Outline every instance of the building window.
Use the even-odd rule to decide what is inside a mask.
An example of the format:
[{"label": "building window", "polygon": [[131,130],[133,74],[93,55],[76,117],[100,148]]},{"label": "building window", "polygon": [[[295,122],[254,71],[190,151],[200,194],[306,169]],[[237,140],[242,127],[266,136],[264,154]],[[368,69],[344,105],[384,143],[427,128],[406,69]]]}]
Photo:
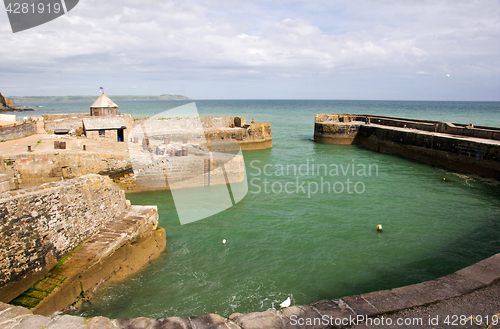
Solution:
[{"label": "building window", "polygon": [[99,130],[99,137],[105,137],[105,130]]}]

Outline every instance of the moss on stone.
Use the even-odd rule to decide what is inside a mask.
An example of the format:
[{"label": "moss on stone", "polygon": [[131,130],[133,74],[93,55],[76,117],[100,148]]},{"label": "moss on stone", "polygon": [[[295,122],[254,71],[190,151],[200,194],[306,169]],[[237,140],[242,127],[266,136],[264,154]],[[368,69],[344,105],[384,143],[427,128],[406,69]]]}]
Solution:
[{"label": "moss on stone", "polygon": [[66,256],[61,259],[54,268],[55,269],[60,269],[69,258],[72,255],[82,246],[80,245],[78,246]]}]

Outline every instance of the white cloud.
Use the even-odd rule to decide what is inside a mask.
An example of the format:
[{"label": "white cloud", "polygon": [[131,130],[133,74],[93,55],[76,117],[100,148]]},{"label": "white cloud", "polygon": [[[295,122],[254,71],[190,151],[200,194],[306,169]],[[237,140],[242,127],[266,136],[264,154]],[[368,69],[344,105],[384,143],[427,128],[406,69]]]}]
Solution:
[{"label": "white cloud", "polygon": [[[328,0],[313,3],[278,1],[272,3],[255,1],[175,1],[143,0],[105,1],[89,0],[83,1],[68,14],[41,27],[15,34],[0,33],[2,44],[0,48],[0,73],[15,70],[29,72],[59,72],[63,76],[73,75],[85,80],[104,72],[127,72],[131,80],[158,79],[162,75],[172,79],[264,79],[318,77],[322,79],[365,71],[384,75],[384,79],[402,75],[452,74],[470,79],[496,77],[500,74],[500,3],[495,0],[486,0],[482,2],[460,1],[412,1],[378,0],[339,1],[334,8]],[[265,19],[250,22],[242,18],[246,12],[252,17],[261,14]],[[1,81],[0,88],[8,88],[8,83]],[[0,23],[0,29],[8,29],[7,23]],[[38,33],[45,29],[56,33]],[[327,20],[329,14],[336,19]]]}]

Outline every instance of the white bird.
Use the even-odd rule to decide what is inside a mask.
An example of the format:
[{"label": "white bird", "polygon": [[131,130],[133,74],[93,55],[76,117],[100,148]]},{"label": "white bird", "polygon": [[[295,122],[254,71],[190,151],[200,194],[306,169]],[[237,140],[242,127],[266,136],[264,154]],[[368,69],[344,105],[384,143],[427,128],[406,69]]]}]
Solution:
[{"label": "white bird", "polygon": [[226,239],[223,239],[222,241],[222,245],[223,243],[225,246],[226,242]]},{"label": "white bird", "polygon": [[448,77],[450,77],[450,74],[445,75]]},{"label": "white bird", "polygon": [[282,308],[288,308],[291,304],[291,299],[289,296],[286,300],[279,305]]}]

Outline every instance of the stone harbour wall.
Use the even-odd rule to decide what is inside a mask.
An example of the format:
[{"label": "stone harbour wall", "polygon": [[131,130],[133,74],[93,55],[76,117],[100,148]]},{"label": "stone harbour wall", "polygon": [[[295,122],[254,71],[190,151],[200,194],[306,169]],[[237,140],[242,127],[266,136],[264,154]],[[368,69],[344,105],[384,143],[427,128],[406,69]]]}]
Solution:
[{"label": "stone harbour wall", "polygon": [[88,174],[98,174],[107,175],[114,172],[125,170],[131,166],[128,156],[87,152],[55,152],[51,153],[26,153],[13,156],[8,156],[0,157],[0,173],[8,174],[11,179],[11,185],[14,188],[21,188],[40,185],[44,183],[60,181],[63,179],[70,179]]},{"label": "stone harbour wall", "polygon": [[496,139],[500,137],[500,128],[458,126],[452,123],[361,115],[317,114],[316,119],[314,137],[316,142],[328,144],[348,144],[357,145],[383,153],[398,155],[433,165],[438,165],[456,171],[500,180],[500,142]]},{"label": "stone harbour wall", "polygon": [[133,130],[130,134],[128,140],[133,143],[141,143],[146,136],[150,141],[157,140],[165,144],[174,143],[206,143],[206,140],[213,141],[236,141],[240,146],[242,150],[252,150],[263,149],[272,147],[271,123],[245,123],[245,118],[241,117],[213,117],[207,118],[203,117],[198,119],[200,120],[187,118],[169,119],[151,119],[138,121]]},{"label": "stone harbour wall", "polygon": [[[243,156],[234,156],[212,153],[212,157],[206,156],[192,156],[165,158],[154,164],[149,162],[142,166],[140,162],[134,163],[134,168],[110,176],[119,187],[129,193],[154,190],[171,189],[206,186],[240,182],[244,180],[245,176],[245,168]],[[225,172],[221,170],[222,162]]]},{"label": "stone harbour wall", "polygon": [[0,193],[0,267],[0,297],[2,302],[7,302],[23,291],[86,239],[96,233],[101,227],[124,211],[127,205],[123,192],[114,184],[110,178],[97,175],[86,175],[76,179],[44,184],[37,187]]},{"label": "stone harbour wall", "polygon": [[73,130],[71,129],[77,130],[78,128],[82,128],[82,119],[90,117],[90,113],[74,113],[72,114],[48,114],[42,115],[44,122],[44,127],[47,132],[52,132],[56,129],[64,129]]},{"label": "stone harbour wall", "polygon": [[36,122],[25,122],[23,123],[18,123],[12,126],[6,126],[0,128],[0,141],[8,140],[13,139],[24,137],[36,133]]}]

